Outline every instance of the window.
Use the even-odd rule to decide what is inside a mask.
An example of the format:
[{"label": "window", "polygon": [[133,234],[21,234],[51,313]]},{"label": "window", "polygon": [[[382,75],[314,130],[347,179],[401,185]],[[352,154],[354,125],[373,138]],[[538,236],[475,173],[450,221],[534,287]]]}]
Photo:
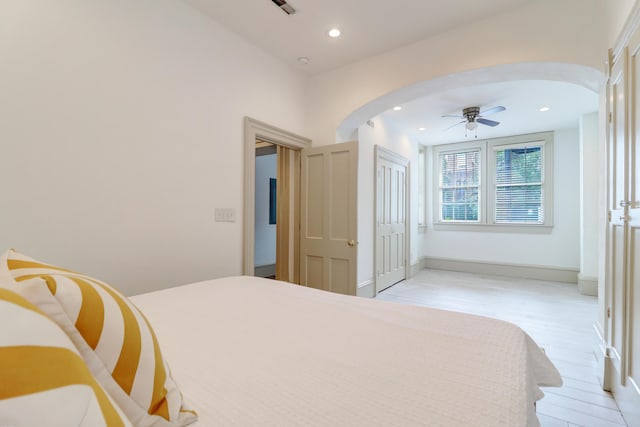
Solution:
[{"label": "window", "polygon": [[442,221],[478,221],[479,217],[480,166],[480,150],[471,150],[469,151],[449,152],[441,153],[439,157],[440,169],[440,219]]},{"label": "window", "polygon": [[527,144],[514,147],[495,147],[494,151],[496,170],[494,187],[495,205],[495,223],[523,223],[540,224],[544,223],[544,209],[543,186],[544,182],[543,159],[543,145],[528,146]]},{"label": "window", "polygon": [[434,159],[436,163],[434,181],[438,184],[434,189],[434,203],[435,225],[449,225],[460,227],[465,225],[478,226],[552,226],[552,153],[553,133],[546,133],[533,134],[464,143],[434,146]]}]

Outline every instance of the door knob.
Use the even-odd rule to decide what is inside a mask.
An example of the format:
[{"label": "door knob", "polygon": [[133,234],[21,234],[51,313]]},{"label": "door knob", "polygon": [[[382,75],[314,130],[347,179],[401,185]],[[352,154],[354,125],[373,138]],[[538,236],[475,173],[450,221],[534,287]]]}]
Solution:
[{"label": "door knob", "polygon": [[347,243],[348,245],[352,247],[356,245],[356,244],[355,240],[349,240]]}]

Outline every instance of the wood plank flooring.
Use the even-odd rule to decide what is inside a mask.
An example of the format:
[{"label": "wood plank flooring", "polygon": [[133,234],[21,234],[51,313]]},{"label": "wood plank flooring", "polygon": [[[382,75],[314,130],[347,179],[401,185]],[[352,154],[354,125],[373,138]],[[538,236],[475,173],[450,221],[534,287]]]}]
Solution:
[{"label": "wood plank flooring", "polygon": [[397,284],[381,293],[376,298],[384,300],[478,314],[509,321],[521,327],[542,347],[561,373],[564,383],[561,388],[544,388],[545,396],[537,405],[538,417],[543,427],[570,426],[601,427],[618,427],[626,425],[611,394],[602,390],[597,377],[597,365],[593,353],[593,343],[595,339],[593,328],[597,315],[597,298],[579,294],[575,284],[509,278],[425,269],[412,278]]}]

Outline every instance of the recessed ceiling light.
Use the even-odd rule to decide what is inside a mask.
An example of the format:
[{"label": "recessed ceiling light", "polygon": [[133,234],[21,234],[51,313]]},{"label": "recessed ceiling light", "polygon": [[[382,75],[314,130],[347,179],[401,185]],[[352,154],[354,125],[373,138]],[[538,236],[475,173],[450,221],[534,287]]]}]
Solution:
[{"label": "recessed ceiling light", "polygon": [[538,110],[541,112],[546,112],[550,110],[552,108],[548,107],[542,107]]},{"label": "recessed ceiling light", "polygon": [[335,28],[332,28],[328,33],[329,36],[333,38],[339,37],[341,35],[341,31],[339,29]]},{"label": "recessed ceiling light", "polygon": [[306,65],[309,64],[310,60],[308,57],[298,57],[297,60],[300,64]]},{"label": "recessed ceiling light", "polygon": [[417,129],[420,131],[423,131],[427,129],[425,127],[421,127]]},{"label": "recessed ceiling light", "polygon": [[392,110],[397,111],[399,111],[403,108],[400,106],[396,106],[392,108],[394,109]]}]

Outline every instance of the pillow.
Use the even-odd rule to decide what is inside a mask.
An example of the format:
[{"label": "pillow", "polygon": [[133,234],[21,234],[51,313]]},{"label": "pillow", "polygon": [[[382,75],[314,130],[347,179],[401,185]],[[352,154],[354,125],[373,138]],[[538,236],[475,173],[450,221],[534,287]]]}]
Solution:
[{"label": "pillow", "polygon": [[93,376],[70,340],[57,325],[36,307],[12,291],[0,288],[0,370],[0,426],[87,426],[126,427],[131,425]]},{"label": "pillow", "polygon": [[11,275],[13,282],[10,286],[41,309],[63,329],[71,339],[94,375],[135,426],[173,427],[187,425],[197,420],[197,414],[185,406],[180,391],[171,376],[167,365],[162,356],[155,333],[142,313],[123,295],[107,284],[91,277],[34,260],[9,249],[0,259],[0,277]]}]

